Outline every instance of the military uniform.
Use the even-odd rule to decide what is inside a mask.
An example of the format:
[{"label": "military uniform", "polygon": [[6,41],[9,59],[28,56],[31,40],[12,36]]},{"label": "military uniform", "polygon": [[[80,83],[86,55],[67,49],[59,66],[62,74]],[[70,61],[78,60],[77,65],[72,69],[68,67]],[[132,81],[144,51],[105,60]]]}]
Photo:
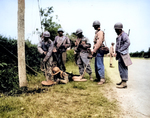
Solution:
[{"label": "military uniform", "polygon": [[105,78],[104,73],[105,75],[104,71],[104,67],[103,60],[104,54],[101,50],[100,52],[100,48],[104,41],[104,32],[100,30],[100,27],[95,33],[94,42],[93,53],[96,53],[95,62],[95,68],[96,78],[101,81],[104,82],[105,82]]},{"label": "military uniform", "polygon": [[92,73],[92,69],[91,69],[89,61],[90,61],[88,58],[89,55],[88,50],[91,46],[91,44],[87,42],[86,44],[82,45],[81,43],[82,39],[86,38],[84,37],[76,39],[75,44],[76,48],[75,49],[76,55],[75,53],[76,61],[75,59],[77,66],[78,64],[79,70],[80,75],[82,75],[84,71],[84,69],[87,65],[86,71],[90,76]]},{"label": "military uniform", "polygon": [[110,67],[112,67],[113,61],[114,52],[114,48],[111,44],[110,51]]},{"label": "military uniform", "polygon": [[121,55],[125,55],[129,53],[128,51],[129,49],[130,41],[128,35],[124,32],[122,32],[116,39],[116,50],[115,51],[117,54],[116,60],[118,60],[118,66],[121,79],[127,81],[128,79],[128,68],[125,64],[121,56]]},{"label": "military uniform", "polygon": [[65,36],[61,36],[60,38],[60,36],[56,36],[55,38],[54,45],[57,51],[58,52],[55,52],[57,56],[57,64],[59,68],[63,71],[66,71],[65,65],[66,59],[66,49],[70,47],[70,42],[69,38]]},{"label": "military uniform", "polygon": [[[53,59],[52,55],[53,47],[54,47],[53,43],[49,38],[49,40],[45,42],[44,40],[40,41],[37,48],[38,48],[38,51],[44,59],[42,59],[41,63],[45,64],[42,66],[44,66],[44,70],[46,75],[44,76],[46,76],[46,80],[51,80],[52,79],[51,76],[51,69],[53,65]],[[45,54],[44,56],[44,52],[47,52],[46,56]]]}]

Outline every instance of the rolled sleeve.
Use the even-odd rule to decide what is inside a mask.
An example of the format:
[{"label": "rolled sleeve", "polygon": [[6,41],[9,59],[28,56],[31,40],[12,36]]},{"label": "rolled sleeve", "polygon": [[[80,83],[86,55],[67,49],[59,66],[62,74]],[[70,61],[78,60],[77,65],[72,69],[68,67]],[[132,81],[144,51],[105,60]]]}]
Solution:
[{"label": "rolled sleeve", "polygon": [[42,43],[41,40],[38,44],[37,48],[39,53],[42,54],[44,53],[43,49],[40,47],[42,47]]}]

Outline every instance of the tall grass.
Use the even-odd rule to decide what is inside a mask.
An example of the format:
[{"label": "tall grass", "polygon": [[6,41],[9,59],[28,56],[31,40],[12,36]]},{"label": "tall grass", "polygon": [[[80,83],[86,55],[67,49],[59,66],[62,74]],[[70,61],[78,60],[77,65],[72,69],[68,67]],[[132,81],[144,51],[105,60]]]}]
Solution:
[{"label": "tall grass", "polygon": [[[93,82],[88,79],[88,73],[84,76],[89,80],[86,82],[70,82],[66,84],[61,84],[49,87],[44,87],[41,85],[41,81],[45,80],[45,78],[43,74],[39,74],[38,76],[34,76],[28,75],[28,92],[15,96],[5,96],[1,93],[0,102],[0,117],[3,118],[8,118],[6,117],[15,118],[68,118],[90,118],[88,117],[97,118],[110,118],[114,117],[118,118],[119,117],[118,113],[117,104],[115,100],[111,100],[107,99],[104,95],[105,88],[110,82],[108,77],[107,79],[107,83],[101,86],[98,86],[96,82]],[[72,72],[75,74],[79,74],[78,67],[73,62],[69,62],[66,64],[67,70],[68,72]],[[92,60],[91,65],[91,66],[94,71],[94,60]],[[93,76],[95,80],[95,77],[94,73],[93,71]]]}]

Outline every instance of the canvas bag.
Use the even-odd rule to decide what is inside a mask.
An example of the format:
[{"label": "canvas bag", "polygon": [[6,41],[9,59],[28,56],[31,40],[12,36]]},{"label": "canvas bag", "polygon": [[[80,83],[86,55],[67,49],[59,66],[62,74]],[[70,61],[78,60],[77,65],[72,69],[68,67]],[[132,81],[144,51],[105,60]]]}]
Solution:
[{"label": "canvas bag", "polygon": [[[128,66],[132,65],[132,63],[129,53],[123,55],[122,53],[121,56],[123,60],[125,65]],[[122,36],[121,39],[122,41]],[[120,42],[121,42],[121,41],[120,40]],[[120,44],[119,43],[119,45],[120,45]]]}]

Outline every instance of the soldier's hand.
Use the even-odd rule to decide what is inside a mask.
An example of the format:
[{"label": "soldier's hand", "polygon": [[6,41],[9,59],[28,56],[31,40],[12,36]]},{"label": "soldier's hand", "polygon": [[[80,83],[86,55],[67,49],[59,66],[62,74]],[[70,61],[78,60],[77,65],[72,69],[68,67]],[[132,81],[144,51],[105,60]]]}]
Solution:
[{"label": "soldier's hand", "polygon": [[56,47],[54,50],[53,48],[53,52],[57,52]]},{"label": "soldier's hand", "polygon": [[113,56],[116,57],[117,55],[117,53],[114,53]]},{"label": "soldier's hand", "polygon": [[46,56],[47,52],[46,51],[43,52]]}]

